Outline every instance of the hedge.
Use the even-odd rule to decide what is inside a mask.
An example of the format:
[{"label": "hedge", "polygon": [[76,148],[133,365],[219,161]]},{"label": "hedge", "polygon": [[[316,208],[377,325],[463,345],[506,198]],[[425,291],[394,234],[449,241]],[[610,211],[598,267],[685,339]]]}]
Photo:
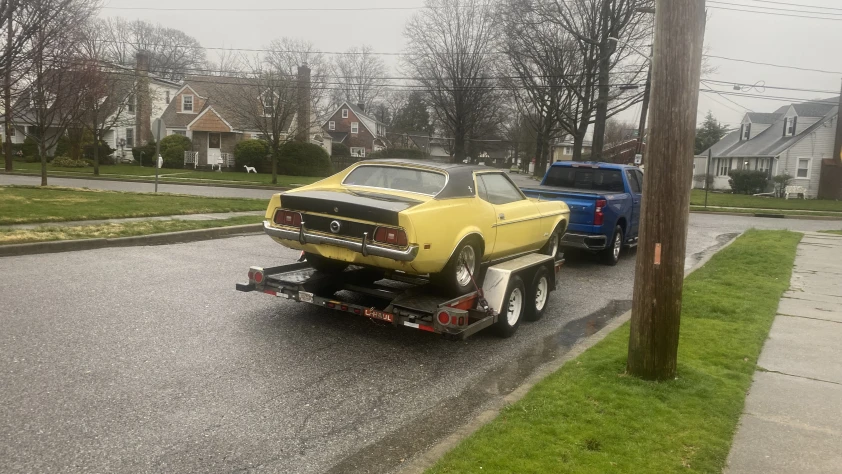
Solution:
[{"label": "hedge", "polygon": [[350,149],[347,145],[340,143],[332,143],[332,156],[337,157],[345,157],[350,156]]},{"label": "hedge", "polygon": [[753,194],[766,192],[769,184],[768,172],[756,170],[732,170],[729,174],[729,183],[734,194]]},{"label": "hedge", "polygon": [[281,146],[277,159],[278,161],[278,174],[294,176],[329,176],[333,173],[330,158],[326,151],[320,146],[308,143],[294,142],[289,142]]},{"label": "hedge", "polygon": [[[150,167],[154,166],[154,160],[156,149],[156,145],[153,141],[144,146],[134,147],[131,150],[134,160],[140,163],[144,166],[148,166]],[[142,154],[142,160],[141,157],[141,152]]]},{"label": "hedge", "polygon": [[184,152],[192,149],[192,141],[184,135],[173,134],[165,137],[160,142],[160,149],[163,162],[162,168],[184,168]]},{"label": "hedge", "polygon": [[268,151],[266,142],[258,139],[241,140],[236,146],[234,151],[235,161],[235,171],[241,171],[245,172],[245,166],[254,167],[258,173],[271,173],[271,164],[267,157]]}]

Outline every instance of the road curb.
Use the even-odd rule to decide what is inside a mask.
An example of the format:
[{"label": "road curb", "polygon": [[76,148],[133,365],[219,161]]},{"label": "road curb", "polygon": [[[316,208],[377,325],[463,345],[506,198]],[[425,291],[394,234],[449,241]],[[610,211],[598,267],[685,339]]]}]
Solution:
[{"label": "road curb", "polygon": [[[491,401],[487,407],[467,423],[457,428],[452,434],[441,440],[425,451],[417,455],[396,470],[400,474],[422,474],[431,467],[448,452],[485,425],[495,419],[502,409],[520,400],[537,384],[599,342],[612,332],[630,320],[632,311],[627,311],[609,322],[602,329],[578,342],[568,351],[559,357],[540,366],[521,383],[518,387],[508,394]],[[708,262],[715,254],[731,245],[743,233],[739,233],[728,241],[713,246],[707,250],[696,264],[685,272],[685,278]]]},{"label": "road curb", "polygon": [[6,245],[0,246],[0,257],[17,256],[87,250],[115,247],[122,247],[160,245],[198,241],[248,234],[263,233],[263,224],[258,224],[250,224],[173,232],[147,235],[115,238],[87,239],[63,241],[54,241]]},{"label": "road curb", "polygon": [[691,210],[690,213],[697,214],[719,215],[723,215],[747,217],[770,218],[783,219],[816,220],[837,221],[842,220],[842,216],[838,217],[832,216],[815,216],[800,214],[802,215],[792,215],[763,213],[750,213],[728,212],[704,211]]},{"label": "road curb", "polygon": [[[271,185],[238,185],[222,183],[212,183],[182,182],[167,180],[158,180],[159,185],[181,185],[230,188],[286,191],[295,188],[273,186]],[[87,180],[94,180],[141,183],[154,184],[154,179],[126,178],[120,178],[97,176],[71,176],[48,174],[48,177]],[[0,171],[0,174],[12,176],[40,176],[39,174],[18,172],[10,172]]]}]

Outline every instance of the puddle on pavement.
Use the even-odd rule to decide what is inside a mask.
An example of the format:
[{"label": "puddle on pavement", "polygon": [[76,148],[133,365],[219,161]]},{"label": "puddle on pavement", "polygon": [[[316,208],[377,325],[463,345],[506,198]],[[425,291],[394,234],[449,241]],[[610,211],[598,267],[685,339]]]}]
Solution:
[{"label": "puddle on pavement", "polygon": [[610,321],[631,309],[632,300],[613,300],[601,309],[582,318],[569,322],[557,333],[539,340],[516,359],[508,362],[484,375],[475,383],[457,396],[443,401],[428,410],[428,414],[406,424],[386,438],[347,457],[332,467],[329,473],[376,473],[389,472],[399,469],[403,459],[407,460],[429,448],[465,424],[493,399],[508,395],[518,387],[540,366],[566,354],[580,341],[604,328]]}]

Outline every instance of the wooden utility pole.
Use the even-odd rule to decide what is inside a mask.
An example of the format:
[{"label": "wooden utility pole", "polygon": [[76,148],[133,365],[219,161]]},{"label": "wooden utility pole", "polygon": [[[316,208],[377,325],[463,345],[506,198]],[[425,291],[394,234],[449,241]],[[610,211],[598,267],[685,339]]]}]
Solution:
[{"label": "wooden utility pole", "polygon": [[669,379],[675,377],[678,343],[693,157],[705,14],[705,0],[656,0],[656,6],[649,135],[640,228],[640,244],[638,248],[627,368],[630,374],[652,380]]}]

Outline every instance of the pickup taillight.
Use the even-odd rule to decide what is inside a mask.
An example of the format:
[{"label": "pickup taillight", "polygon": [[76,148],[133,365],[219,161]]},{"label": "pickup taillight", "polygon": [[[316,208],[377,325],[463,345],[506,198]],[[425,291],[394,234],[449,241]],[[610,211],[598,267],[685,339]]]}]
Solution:
[{"label": "pickup taillight", "polygon": [[593,225],[602,225],[604,220],[604,209],[607,204],[607,200],[601,199],[597,199],[595,205],[594,216],[594,220]]},{"label": "pickup taillight", "polygon": [[302,217],[299,212],[290,211],[282,209],[278,209],[275,213],[273,219],[276,224],[281,225],[296,227],[301,227]]}]

